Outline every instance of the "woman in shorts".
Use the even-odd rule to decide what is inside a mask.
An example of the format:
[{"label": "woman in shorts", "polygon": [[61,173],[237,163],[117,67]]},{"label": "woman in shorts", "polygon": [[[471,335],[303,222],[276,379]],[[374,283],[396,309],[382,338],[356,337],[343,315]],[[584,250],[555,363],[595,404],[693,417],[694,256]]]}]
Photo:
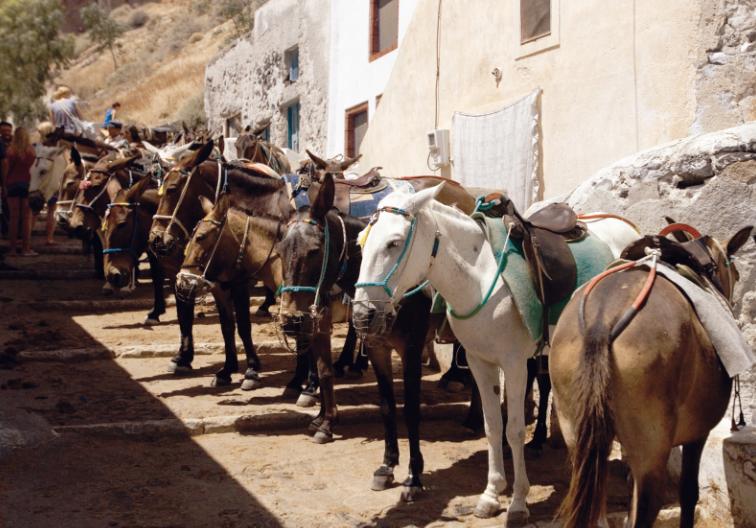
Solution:
[{"label": "woman in shorts", "polygon": [[27,130],[22,127],[17,127],[13,134],[13,138],[7,150],[7,154],[3,162],[3,173],[5,177],[4,187],[6,191],[10,213],[9,238],[9,247],[10,253],[16,253],[19,231],[19,224],[21,224],[21,237],[22,241],[21,254],[25,256],[33,256],[37,254],[31,249],[31,213],[28,203],[29,188],[31,176],[30,170],[34,163],[36,158],[35,150],[31,144]]}]

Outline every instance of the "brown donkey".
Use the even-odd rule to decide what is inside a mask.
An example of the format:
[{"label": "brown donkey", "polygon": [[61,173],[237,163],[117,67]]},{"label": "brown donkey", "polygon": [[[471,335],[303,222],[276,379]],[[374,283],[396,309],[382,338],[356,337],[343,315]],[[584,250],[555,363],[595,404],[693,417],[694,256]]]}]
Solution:
[{"label": "brown donkey", "polygon": [[[668,457],[673,446],[683,445],[682,472],[679,487],[682,527],[693,526],[694,512],[698,497],[698,473],[701,454],[710,430],[720,421],[726,410],[731,387],[731,381],[693,307],[677,287],[659,274],[651,284],[648,268],[635,267],[610,274],[595,284],[584,303],[585,288],[575,295],[565,309],[555,331],[550,354],[550,368],[558,419],[571,452],[572,474],[570,487],[559,513],[566,528],[586,528],[606,524],[606,483],[609,453],[615,436],[622,445],[634,480],[633,494],[628,527],[652,527],[662,504]],[[752,227],[747,227],[734,234],[724,249],[707,236],[697,240],[712,262],[703,273],[729,301],[738,276],[730,257],[748,240]],[[628,309],[632,305],[642,307],[626,326]],[[639,294],[651,285],[648,295]]]}]

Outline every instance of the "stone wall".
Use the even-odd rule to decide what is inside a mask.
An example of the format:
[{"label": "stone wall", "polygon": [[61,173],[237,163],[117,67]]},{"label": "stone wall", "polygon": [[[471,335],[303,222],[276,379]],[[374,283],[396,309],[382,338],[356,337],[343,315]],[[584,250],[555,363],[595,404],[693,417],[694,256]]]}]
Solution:
[{"label": "stone wall", "polygon": [[[605,211],[624,215],[638,224],[643,232],[657,232],[665,224],[664,215],[694,226],[724,242],[741,227],[756,224],[756,121],[737,127],[684,139],[628,157],[598,172],[569,195],[568,202],[580,211]],[[734,311],[749,343],[756,347],[756,243],[749,241],[737,255],[736,262],[740,277],[735,293]],[[743,401],[748,423],[756,423],[756,370],[741,376],[743,388]]]},{"label": "stone wall", "polygon": [[[241,113],[241,124],[256,126],[270,119],[271,141],[280,146],[287,146],[287,124],[286,107],[298,99],[300,103],[300,152],[307,148],[322,152],[325,146],[327,124],[329,0],[272,0],[256,11],[254,32],[249,38],[239,40],[209,63],[206,70],[205,107],[211,130],[220,131],[226,119]],[[285,51],[294,46],[299,46],[299,78],[291,84],[286,78]]]},{"label": "stone wall", "polygon": [[700,45],[698,56],[698,65],[694,89],[696,100],[696,113],[691,129],[692,134],[724,128],[756,119],[756,0],[710,0],[704,3],[699,25]]}]

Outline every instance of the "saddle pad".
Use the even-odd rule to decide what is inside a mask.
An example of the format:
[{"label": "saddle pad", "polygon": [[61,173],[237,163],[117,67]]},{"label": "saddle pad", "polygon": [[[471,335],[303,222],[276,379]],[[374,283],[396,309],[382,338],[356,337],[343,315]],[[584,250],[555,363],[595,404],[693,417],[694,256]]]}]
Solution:
[{"label": "saddle pad", "polygon": [[[506,254],[506,262],[502,274],[524,323],[534,341],[539,341],[542,336],[542,316],[543,306],[539,300],[533,283],[529,273],[528,266],[520,245],[510,241]],[[582,240],[567,243],[577,265],[577,275],[576,288],[585,283],[605,269],[614,259],[608,246],[596,237],[588,235]],[[499,255],[506,239],[506,228],[500,218],[490,218],[477,213],[472,216],[480,224],[493,248],[495,253]],[[549,313],[549,324],[554,326],[571,296],[572,292],[551,307]]]},{"label": "saddle pad", "polygon": [[725,301],[716,293],[704,289],[683,276],[676,270],[664,264],[659,264],[656,271],[674,284],[689,299],[697,314],[729,376],[733,377],[750,369],[756,362],[756,355],[739,328],[735,319]]},{"label": "saddle pad", "polygon": [[[414,189],[410,183],[399,180],[385,179],[387,185],[377,192],[371,194],[359,193],[350,193],[349,211],[343,211],[341,212],[354,217],[366,219],[370,218],[376,211],[379,203],[382,199],[393,192],[399,192],[414,193]],[[295,208],[299,210],[310,206],[310,202],[306,188],[299,187],[299,181],[300,179],[298,174],[288,174],[284,176],[287,183],[289,195],[294,202]]]}]

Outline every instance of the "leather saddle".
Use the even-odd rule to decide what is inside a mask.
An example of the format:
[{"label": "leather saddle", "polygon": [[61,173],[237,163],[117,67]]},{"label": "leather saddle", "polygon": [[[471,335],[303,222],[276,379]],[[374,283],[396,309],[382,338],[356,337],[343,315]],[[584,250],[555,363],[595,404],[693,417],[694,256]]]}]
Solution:
[{"label": "leather saddle", "polygon": [[388,186],[387,181],[381,178],[379,171],[380,167],[375,167],[358,178],[349,180],[340,178],[334,179],[335,187],[335,191],[334,204],[339,210],[348,212],[351,211],[351,204],[354,196],[375,194],[385,190]]},{"label": "leather saddle", "polygon": [[[721,289],[720,282],[716,274],[717,268],[717,263],[705,243],[710,237],[705,236],[684,242],[680,242],[657,235],[649,235],[643,237],[627,246],[621,253],[620,258],[628,260],[638,260],[646,256],[646,249],[658,249],[661,253],[659,260],[673,267],[685,266],[694,272],[700,279],[705,278]],[[703,285],[707,282],[703,280],[699,280]]]},{"label": "leather saddle", "polygon": [[510,238],[521,243],[528,266],[530,276],[543,307],[543,337],[548,343],[548,320],[549,308],[563,300],[574,291],[577,280],[577,265],[567,243],[580,240],[587,235],[586,225],[578,221],[576,213],[565,203],[554,203],[548,205],[526,218],[520,215],[513,203],[502,194],[486,196],[486,202],[495,204],[487,214],[501,215],[503,221],[506,226],[512,225]]}]

